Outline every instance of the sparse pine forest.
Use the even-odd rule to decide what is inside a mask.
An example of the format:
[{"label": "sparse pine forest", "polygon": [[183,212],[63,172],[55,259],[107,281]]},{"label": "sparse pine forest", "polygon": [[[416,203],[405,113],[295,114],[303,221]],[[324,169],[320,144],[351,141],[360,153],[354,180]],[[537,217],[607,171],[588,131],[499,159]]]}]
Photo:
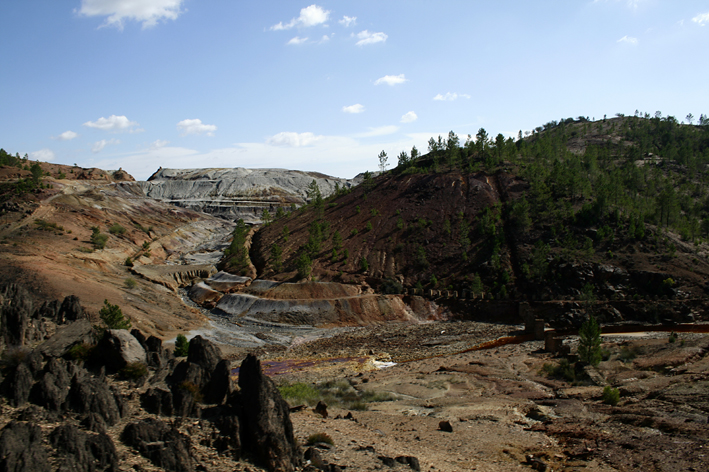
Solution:
[{"label": "sparse pine forest", "polygon": [[[399,153],[396,168],[386,171],[388,157],[384,151],[378,157],[379,175],[365,174],[362,184],[351,190],[341,189],[325,200],[312,188],[310,205],[276,219],[256,234],[251,254],[260,276],[292,280],[307,277],[325,280],[364,281],[381,288],[391,286],[390,281],[401,281],[403,287],[466,291],[495,299],[583,299],[584,293],[610,299],[701,296],[704,292],[703,277],[709,274],[705,242],[709,237],[709,119],[701,114],[698,124],[682,123],[673,117],[636,112],[634,116],[618,116],[595,121],[582,117],[552,121],[517,139],[489,135],[483,128],[463,141],[454,133],[430,139],[425,155],[415,148]],[[269,264],[268,252],[274,243],[282,250],[276,264]],[[289,237],[282,237],[287,225]]]}]

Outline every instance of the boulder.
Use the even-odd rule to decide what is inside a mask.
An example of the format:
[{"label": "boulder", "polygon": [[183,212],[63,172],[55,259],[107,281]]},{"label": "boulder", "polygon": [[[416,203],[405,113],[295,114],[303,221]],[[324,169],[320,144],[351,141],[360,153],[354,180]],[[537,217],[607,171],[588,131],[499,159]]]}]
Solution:
[{"label": "boulder", "polygon": [[62,472],[118,471],[118,457],[115,446],[110,438],[106,433],[94,434],[88,434],[71,424],[62,424],[49,435],[49,442],[57,451],[57,463],[56,470]]},{"label": "boulder", "polygon": [[94,331],[90,321],[85,319],[71,323],[58,329],[56,333],[37,347],[37,350],[47,357],[61,357],[65,355],[72,346],[79,344],[85,344],[89,345],[94,344]]},{"label": "boulder", "polygon": [[42,442],[42,434],[40,426],[36,424],[16,421],[12,421],[0,431],[0,470],[10,472],[47,472],[51,470],[46,449]]},{"label": "boulder", "polygon": [[70,384],[70,378],[63,360],[61,359],[51,358],[46,364],[39,381],[32,388],[30,395],[30,401],[35,404],[46,408],[51,411],[59,412],[63,410],[63,405],[67,395]]},{"label": "boulder", "polygon": [[108,372],[115,373],[127,365],[133,363],[146,363],[147,359],[145,350],[138,340],[126,330],[106,330],[103,336],[92,353],[91,360],[91,364],[98,366],[105,366]]},{"label": "boulder", "polygon": [[190,441],[188,437],[182,434],[176,429],[157,419],[150,418],[126,425],[122,435],[122,441],[130,447],[134,448],[142,455],[150,460],[155,466],[160,467],[168,471],[181,472],[190,472],[194,471],[193,460],[190,451]]},{"label": "boulder", "polygon": [[288,404],[284,401],[272,380],[263,374],[259,360],[254,355],[248,355],[241,365],[239,375],[239,386],[241,390],[241,404],[242,408],[241,423],[241,440],[244,448],[250,451],[260,459],[269,470],[291,472],[301,465],[301,451],[294,437],[293,428],[290,418]]},{"label": "boulder", "polygon": [[169,358],[168,351],[162,347],[162,341],[161,339],[151,335],[145,342],[146,353],[147,357],[147,362],[149,366],[159,368],[166,364]]},{"label": "boulder", "polygon": [[14,284],[7,284],[0,291],[0,299],[2,302],[0,305],[0,345],[9,346],[24,346],[30,319],[33,313],[33,304],[31,296],[24,287]]}]

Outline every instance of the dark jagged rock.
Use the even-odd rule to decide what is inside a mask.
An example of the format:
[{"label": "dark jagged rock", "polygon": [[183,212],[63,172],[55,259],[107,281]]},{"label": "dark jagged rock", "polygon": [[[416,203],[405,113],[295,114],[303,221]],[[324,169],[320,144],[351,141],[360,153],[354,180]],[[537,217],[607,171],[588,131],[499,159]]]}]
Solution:
[{"label": "dark jagged rock", "polygon": [[56,321],[60,305],[58,300],[53,300],[48,302],[44,302],[40,308],[35,312],[34,316],[37,318],[43,317],[52,320]]},{"label": "dark jagged rock", "polygon": [[221,404],[227,396],[231,394],[233,390],[233,386],[232,384],[230,362],[226,360],[222,359],[217,365],[212,373],[209,381],[204,390],[204,402],[210,404]]},{"label": "dark jagged rock", "polygon": [[119,405],[108,385],[103,377],[93,378],[87,375],[77,375],[72,378],[71,385],[67,398],[67,407],[73,411],[80,413],[95,413],[101,416],[108,425],[113,425],[120,419],[121,415]]},{"label": "dark jagged rock", "polygon": [[0,306],[0,344],[7,346],[24,346],[30,319],[33,313],[33,306],[32,299],[27,290],[20,286],[15,284],[9,284],[3,287],[0,293],[2,302]]},{"label": "dark jagged rock", "polygon": [[[29,400],[33,403],[42,406],[52,411],[61,411],[68,392],[71,377],[69,376],[74,374],[75,368],[72,364],[71,369],[63,359],[50,358],[40,376],[40,380],[32,387]],[[72,374],[68,373],[68,369],[72,370]]]},{"label": "dark jagged rock", "polygon": [[136,449],[142,455],[147,458],[155,465],[169,471],[180,472],[190,472],[194,470],[193,461],[190,451],[190,443],[189,438],[181,434],[174,428],[156,419],[150,418],[127,425],[122,434],[122,441],[127,445]]},{"label": "dark jagged rock", "polygon": [[186,361],[181,361],[175,368],[172,374],[167,379],[168,384],[173,385],[173,391],[175,387],[181,388],[185,384],[195,385],[200,392],[207,384],[209,374],[200,366],[194,363]]},{"label": "dark jagged rock", "polygon": [[300,465],[302,455],[294,437],[292,424],[289,415],[289,406],[282,398],[273,381],[262,373],[260,362],[255,356],[249,354],[240,366],[239,381],[242,409],[241,438],[243,446],[261,459],[269,470],[290,472]]},{"label": "dark jagged rock", "polygon": [[148,366],[159,368],[166,364],[169,358],[168,351],[162,347],[162,340],[154,336],[150,336],[145,342]]},{"label": "dark jagged rock", "polygon": [[85,317],[79,298],[74,295],[68,295],[63,301],[58,311],[55,319],[57,324],[61,324],[82,319],[86,318]]},{"label": "dark jagged rock", "polygon": [[58,421],[58,417],[56,413],[47,410],[36,405],[31,404],[19,411],[16,419],[19,421],[23,421],[36,423],[40,422],[47,423],[54,423]]},{"label": "dark jagged rock", "polygon": [[214,371],[217,365],[222,359],[222,355],[221,351],[216,345],[200,336],[196,336],[190,340],[187,361],[198,365],[203,368],[206,372],[210,373]]},{"label": "dark jagged rock", "polygon": [[453,432],[453,428],[451,422],[446,420],[447,421],[441,421],[438,426],[440,431],[449,432]]},{"label": "dark jagged rock", "polygon": [[378,459],[381,460],[384,465],[391,468],[396,466],[396,462],[393,458],[386,456],[381,455],[383,456],[378,456]]},{"label": "dark jagged rock", "polygon": [[95,343],[94,338],[94,330],[89,320],[82,319],[71,323],[61,328],[50,338],[38,346],[37,350],[47,357],[63,357],[71,347],[77,344],[85,344],[90,345]]},{"label": "dark jagged rock", "polygon": [[106,424],[104,419],[99,415],[95,413],[90,413],[81,420],[81,425],[85,427],[87,430],[92,431],[98,433],[106,433]]},{"label": "dark jagged rock", "polygon": [[32,374],[27,366],[24,362],[20,362],[10,373],[4,381],[3,389],[6,393],[11,402],[12,405],[16,407],[21,406],[27,403],[34,380]]},{"label": "dark jagged rock", "polygon": [[145,337],[141,331],[135,328],[130,331],[131,335],[136,338],[143,348],[147,351],[146,341]]},{"label": "dark jagged rock", "polygon": [[89,434],[70,424],[65,424],[56,428],[49,437],[50,443],[57,451],[58,461],[57,471],[75,472],[118,471],[118,457],[114,444],[108,435],[104,433],[97,434]]},{"label": "dark jagged rock", "polygon": [[196,402],[200,400],[201,394],[194,384],[183,384],[174,388],[173,389],[172,393],[174,413],[176,416],[191,417],[199,417],[201,411]]},{"label": "dark jagged rock", "polygon": [[309,447],[304,454],[304,460],[310,461],[310,465],[320,470],[328,470],[328,465],[323,459],[319,451],[313,447]]},{"label": "dark jagged rock", "polygon": [[157,388],[149,388],[141,397],[141,404],[144,409],[151,414],[167,416],[172,416],[174,413],[172,393],[168,390]]},{"label": "dark jagged rock", "polygon": [[12,421],[0,433],[0,470],[10,472],[47,472],[51,470],[48,460],[47,452],[42,443],[42,436],[41,429],[37,424]]},{"label": "dark jagged rock", "polygon": [[394,459],[398,462],[402,464],[407,465],[413,470],[417,472],[420,472],[420,464],[417,458],[412,456],[399,456]]},{"label": "dark jagged rock", "polygon": [[318,401],[318,402],[315,408],[314,407],[314,412],[320,415],[324,418],[328,418],[327,404],[326,404],[322,401]]},{"label": "dark jagged rock", "polygon": [[219,429],[220,435],[216,440],[214,446],[220,453],[231,452],[232,457],[236,459],[240,458],[241,449],[240,434],[240,425],[238,417],[233,415],[223,415],[218,417],[214,423],[217,428]]},{"label": "dark jagged rock", "polygon": [[35,349],[24,359],[25,364],[26,364],[33,376],[36,376],[42,369],[44,359],[43,358],[42,353]]},{"label": "dark jagged rock", "polygon": [[117,372],[128,364],[135,363],[146,363],[146,354],[145,350],[138,340],[126,330],[106,330],[104,334],[91,355],[90,364],[94,366],[105,366],[108,372],[113,373]]}]

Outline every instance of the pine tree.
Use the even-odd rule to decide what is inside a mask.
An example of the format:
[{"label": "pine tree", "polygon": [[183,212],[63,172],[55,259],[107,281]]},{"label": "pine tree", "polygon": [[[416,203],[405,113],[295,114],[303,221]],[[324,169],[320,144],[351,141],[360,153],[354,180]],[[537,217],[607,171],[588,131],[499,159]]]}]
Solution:
[{"label": "pine tree", "polygon": [[580,361],[588,365],[597,366],[600,362],[602,358],[600,344],[601,346],[601,330],[595,318],[591,314],[588,320],[583,324],[579,332],[579,342],[578,353]]}]

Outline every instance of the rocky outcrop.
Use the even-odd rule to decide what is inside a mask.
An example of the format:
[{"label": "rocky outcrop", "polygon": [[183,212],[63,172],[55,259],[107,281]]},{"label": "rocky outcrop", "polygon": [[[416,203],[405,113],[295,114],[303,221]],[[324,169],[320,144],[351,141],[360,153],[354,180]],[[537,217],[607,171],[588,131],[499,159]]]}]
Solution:
[{"label": "rocky outcrop", "polygon": [[168,471],[181,472],[190,472],[194,470],[193,460],[190,450],[190,438],[182,434],[174,428],[157,419],[149,418],[127,425],[122,435],[122,441],[127,445],[137,450],[142,455],[150,460],[155,466],[160,467]]},{"label": "rocky outcrop", "polygon": [[0,433],[0,470],[11,472],[47,472],[51,470],[48,460],[47,450],[42,443],[42,432],[40,426],[36,424],[12,421]]},{"label": "rocky outcrop", "polygon": [[147,197],[232,220],[241,218],[247,223],[254,224],[259,223],[264,208],[274,213],[278,207],[288,207],[294,204],[299,206],[306,203],[308,186],[315,179],[323,196],[328,196],[336,191],[336,185],[342,188],[349,188],[360,182],[362,178],[344,179],[329,176],[319,173],[280,169],[247,169],[243,168],[199,169],[159,169],[145,182],[137,182]]},{"label": "rocky outcrop", "polygon": [[153,282],[163,285],[171,290],[175,291],[179,288],[191,285],[195,280],[206,279],[217,273],[216,266],[209,264],[202,265],[144,265],[136,267],[132,270],[136,273]]},{"label": "rocky outcrop", "polygon": [[87,433],[70,424],[63,424],[56,428],[50,435],[50,444],[57,450],[58,462],[56,470],[63,472],[85,472],[104,471],[109,472],[118,471],[118,455],[112,440],[106,433],[92,434]]},{"label": "rocky outcrop", "polygon": [[289,414],[289,406],[281,396],[272,380],[263,374],[259,360],[254,355],[248,355],[241,365],[239,373],[239,386],[241,390],[242,421],[241,428],[241,436],[242,444],[258,456],[264,463],[269,470],[289,472],[300,466],[302,454],[294,436],[293,429]]}]

